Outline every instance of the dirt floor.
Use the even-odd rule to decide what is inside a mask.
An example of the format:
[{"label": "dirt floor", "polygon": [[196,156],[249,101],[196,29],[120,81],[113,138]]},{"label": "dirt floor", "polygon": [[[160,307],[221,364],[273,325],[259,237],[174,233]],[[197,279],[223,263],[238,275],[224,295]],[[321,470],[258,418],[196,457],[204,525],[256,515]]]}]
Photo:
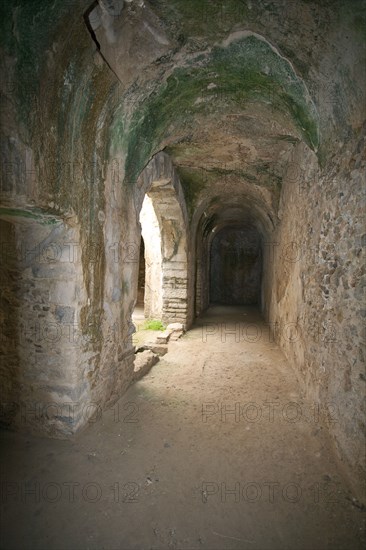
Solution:
[{"label": "dirt floor", "polygon": [[169,353],[140,381],[133,385],[114,407],[103,414],[101,419],[69,441],[39,439],[3,431],[1,465],[3,488],[1,549],[94,550],[108,549],[139,550],[181,549],[214,550],[294,550],[353,549],[364,548],[363,512],[352,498],[342,473],[333,456],[325,429],[320,428],[319,415],[328,422],[337,420],[335,411],[328,415],[303,399],[293,370],[271,338],[258,313],[252,308],[226,308],[214,307],[182,339],[169,345]]}]

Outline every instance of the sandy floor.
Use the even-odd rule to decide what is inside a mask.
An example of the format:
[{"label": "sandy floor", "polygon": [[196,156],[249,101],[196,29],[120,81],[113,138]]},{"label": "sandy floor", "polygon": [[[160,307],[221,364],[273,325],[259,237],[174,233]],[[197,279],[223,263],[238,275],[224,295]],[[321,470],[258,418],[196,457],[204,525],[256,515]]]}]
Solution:
[{"label": "sandy floor", "polygon": [[[270,337],[257,312],[249,308],[226,309],[216,307],[179,341],[170,345],[169,352],[144,379],[132,386],[115,406],[71,441],[44,440],[3,432],[1,465],[3,488],[1,549],[58,549],[126,549],[287,550],[357,549],[364,547],[363,512],[354,504],[317,417],[325,413],[302,399],[293,370]],[[253,341],[259,328],[262,336]]]}]

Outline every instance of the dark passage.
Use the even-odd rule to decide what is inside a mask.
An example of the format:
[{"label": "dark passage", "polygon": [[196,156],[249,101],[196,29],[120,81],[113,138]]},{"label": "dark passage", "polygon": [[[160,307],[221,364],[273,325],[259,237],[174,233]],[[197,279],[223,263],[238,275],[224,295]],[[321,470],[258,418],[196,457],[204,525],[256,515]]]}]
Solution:
[{"label": "dark passage", "polygon": [[145,262],[145,250],[144,241],[142,237],[141,238],[140,246],[139,261],[138,284],[137,302],[136,305],[138,307],[144,307],[145,282],[145,275],[146,271]]},{"label": "dark passage", "polygon": [[227,227],[220,230],[213,240],[211,249],[210,266],[210,303],[233,305],[255,305],[259,303],[261,282],[262,261],[260,235],[252,225],[248,227]]}]

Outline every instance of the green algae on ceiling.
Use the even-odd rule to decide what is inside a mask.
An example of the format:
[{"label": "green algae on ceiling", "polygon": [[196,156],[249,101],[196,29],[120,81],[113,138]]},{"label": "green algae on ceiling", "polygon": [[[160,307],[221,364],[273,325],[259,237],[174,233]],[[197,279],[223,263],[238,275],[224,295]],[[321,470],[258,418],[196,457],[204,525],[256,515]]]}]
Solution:
[{"label": "green algae on ceiling", "polygon": [[[315,151],[319,143],[318,120],[316,109],[303,82],[295,73],[290,63],[277,52],[264,40],[250,34],[223,46],[216,46],[208,53],[189,60],[184,66],[176,67],[161,86],[139,103],[130,120],[125,119],[121,145],[127,150],[126,176],[130,182],[135,181],[152,154],[159,149],[163,141],[182,132],[194,133],[198,120],[211,121],[231,109],[243,110],[257,102],[262,102],[278,112],[291,116],[293,126],[299,130],[304,140]],[[116,123],[115,130],[121,127],[121,123]]]}]

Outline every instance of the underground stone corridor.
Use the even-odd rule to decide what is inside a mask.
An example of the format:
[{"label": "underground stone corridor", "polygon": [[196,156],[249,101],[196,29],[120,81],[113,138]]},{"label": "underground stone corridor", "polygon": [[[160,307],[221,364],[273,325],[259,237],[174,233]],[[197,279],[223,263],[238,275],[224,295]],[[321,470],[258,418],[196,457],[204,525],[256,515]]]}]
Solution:
[{"label": "underground stone corridor", "polygon": [[365,322],[366,14],[363,0],[168,0],[3,0],[0,6],[1,41],[0,320],[1,549],[210,550],[258,549],[341,550],[365,546]]}]

